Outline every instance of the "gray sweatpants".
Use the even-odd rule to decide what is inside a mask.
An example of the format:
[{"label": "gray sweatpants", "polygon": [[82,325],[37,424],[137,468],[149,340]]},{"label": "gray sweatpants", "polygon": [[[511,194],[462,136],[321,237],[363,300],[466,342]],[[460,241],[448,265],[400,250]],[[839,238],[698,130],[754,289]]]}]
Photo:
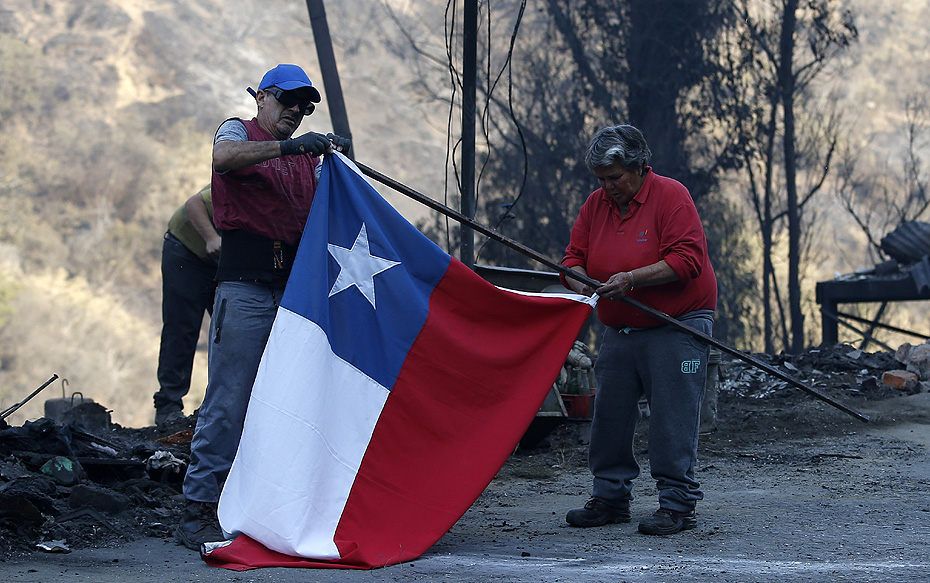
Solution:
[{"label": "gray sweatpants", "polygon": [[[634,433],[640,414],[638,405],[641,395],[645,395],[650,407],[649,432],[649,458],[652,477],[656,480],[660,506],[676,511],[690,511],[703,496],[694,474],[696,462],[701,403],[704,391],[709,344],[673,327],[665,325],[654,328],[626,331],[608,327],[603,336],[595,367],[598,384],[596,395],[589,452],[589,466],[594,477],[592,496],[610,504],[632,499],[632,481],[641,473],[633,452]],[[686,324],[711,336],[713,324],[712,311],[700,310],[678,318]]]}]

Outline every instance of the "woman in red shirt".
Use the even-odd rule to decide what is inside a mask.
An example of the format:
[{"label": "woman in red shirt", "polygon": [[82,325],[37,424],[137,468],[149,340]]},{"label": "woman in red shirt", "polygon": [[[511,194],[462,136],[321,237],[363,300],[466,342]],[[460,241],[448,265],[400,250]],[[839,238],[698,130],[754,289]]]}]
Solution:
[{"label": "woman in red shirt", "polygon": [[644,394],[650,406],[649,455],[651,472],[659,492],[659,510],[639,523],[640,533],[665,535],[696,527],[694,508],[703,495],[694,476],[701,402],[703,396],[709,345],[676,328],[661,323],[616,299],[628,295],[710,336],[717,293],[716,278],[709,260],[704,230],[688,190],[676,180],[654,174],[648,163],[652,154],[641,132],[633,126],[620,125],[603,128],[591,142],[585,160],[601,186],[586,199],[573,228],[562,264],[603,284],[595,290],[575,279],[562,277],[564,285],[584,295],[598,294],[597,314],[606,327],[595,366],[598,383],[589,450],[589,465],[594,477],[592,496],[584,508],[569,511],[565,519],[572,525],[584,527],[631,521],[632,485],[640,470],[633,453],[633,437],[639,417],[638,401]]}]

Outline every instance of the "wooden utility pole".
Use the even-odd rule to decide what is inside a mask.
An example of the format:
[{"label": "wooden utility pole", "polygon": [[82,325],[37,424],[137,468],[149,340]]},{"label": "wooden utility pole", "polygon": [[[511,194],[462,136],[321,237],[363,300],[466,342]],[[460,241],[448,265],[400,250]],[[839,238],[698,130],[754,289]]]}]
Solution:
[{"label": "wooden utility pole", "polygon": [[[463,86],[462,109],[462,144],[461,153],[462,157],[461,194],[461,213],[472,220],[476,215],[475,166],[476,112],[477,57],[477,38],[478,4],[477,0],[465,0],[465,6],[463,40]],[[474,232],[471,228],[461,225],[460,260],[474,270]]]},{"label": "wooden utility pole", "polygon": [[[463,38],[463,86],[462,109],[461,178],[461,213],[473,220],[476,215],[476,187],[475,170],[477,57],[478,0],[464,0],[465,8]],[[333,128],[336,134],[352,139],[324,8],[324,0],[306,0],[312,28]],[[474,230],[462,224],[460,246],[460,261],[474,270]],[[355,157],[349,152],[348,157]]]},{"label": "wooden utility pole", "polygon": [[[306,0],[312,28],[326,96],[327,104],[329,110],[334,133],[340,136],[351,139],[349,124],[330,35],[325,13],[323,0]],[[343,153],[354,160],[354,155],[351,148],[348,152]]]},{"label": "wooden utility pole", "polygon": [[784,120],[784,133],[783,144],[789,233],[788,254],[788,289],[791,324],[791,333],[790,346],[785,347],[789,353],[798,354],[804,349],[804,318],[801,303],[800,274],[800,236],[801,228],[797,184],[796,143],[794,102],[796,98],[795,73],[793,65],[799,0],[787,0],[784,4],[784,10],[780,40],[779,77],[779,87],[781,91]]}]

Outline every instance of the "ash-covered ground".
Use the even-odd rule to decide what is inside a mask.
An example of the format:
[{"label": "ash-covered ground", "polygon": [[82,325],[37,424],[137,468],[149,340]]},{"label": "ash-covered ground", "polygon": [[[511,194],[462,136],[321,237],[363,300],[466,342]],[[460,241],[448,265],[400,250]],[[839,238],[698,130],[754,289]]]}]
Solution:
[{"label": "ash-covered ground", "polygon": [[[101,420],[101,406],[97,410],[69,412],[71,421],[59,423],[44,418],[15,427],[0,426],[0,561],[6,562],[33,553],[65,553],[79,549],[108,548],[150,537],[171,540],[182,508],[181,481],[188,458],[194,415],[163,427],[123,428]],[[724,355],[719,368],[717,426],[701,437],[699,473],[711,475],[732,463],[751,473],[753,467],[784,465],[787,472],[794,473],[799,463],[811,471],[837,456],[855,457],[823,445],[857,432],[864,423],[745,362]],[[922,383],[904,389],[890,388],[881,381],[887,371],[906,368],[891,352],[861,352],[844,344],[791,356],[752,355],[849,406],[869,411],[873,424],[928,423],[926,410],[906,410],[907,396],[926,391]],[[549,487],[575,495],[578,507],[585,502],[590,479],[586,465],[588,421],[565,421],[532,447],[518,449],[466,517],[503,505],[519,505]],[[453,544],[460,532],[470,532],[470,522],[464,519],[436,547]],[[645,454],[648,444],[648,419],[643,419],[638,434],[638,454]],[[567,508],[557,507],[545,512],[558,524]],[[902,460],[917,454],[907,448],[889,453],[886,447],[883,456],[900,454]],[[646,513],[650,492],[647,484],[642,493]],[[490,531],[508,529],[508,524],[495,525],[491,517]],[[648,484],[648,467],[640,481]],[[811,444],[810,448],[799,446],[799,439]]]}]

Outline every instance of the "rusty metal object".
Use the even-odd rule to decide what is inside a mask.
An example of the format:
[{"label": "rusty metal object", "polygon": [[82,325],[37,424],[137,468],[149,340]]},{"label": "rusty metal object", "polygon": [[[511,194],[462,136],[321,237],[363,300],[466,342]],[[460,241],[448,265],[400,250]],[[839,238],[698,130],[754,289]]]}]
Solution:
[{"label": "rusty metal object", "polygon": [[925,256],[930,255],[930,224],[923,222],[911,221],[904,223],[881,239],[880,246],[883,252],[903,265],[911,264],[921,260]]},{"label": "rusty metal object", "polygon": [[189,444],[193,437],[193,430],[183,430],[181,431],[155,440],[152,442],[164,445],[180,445]]}]

